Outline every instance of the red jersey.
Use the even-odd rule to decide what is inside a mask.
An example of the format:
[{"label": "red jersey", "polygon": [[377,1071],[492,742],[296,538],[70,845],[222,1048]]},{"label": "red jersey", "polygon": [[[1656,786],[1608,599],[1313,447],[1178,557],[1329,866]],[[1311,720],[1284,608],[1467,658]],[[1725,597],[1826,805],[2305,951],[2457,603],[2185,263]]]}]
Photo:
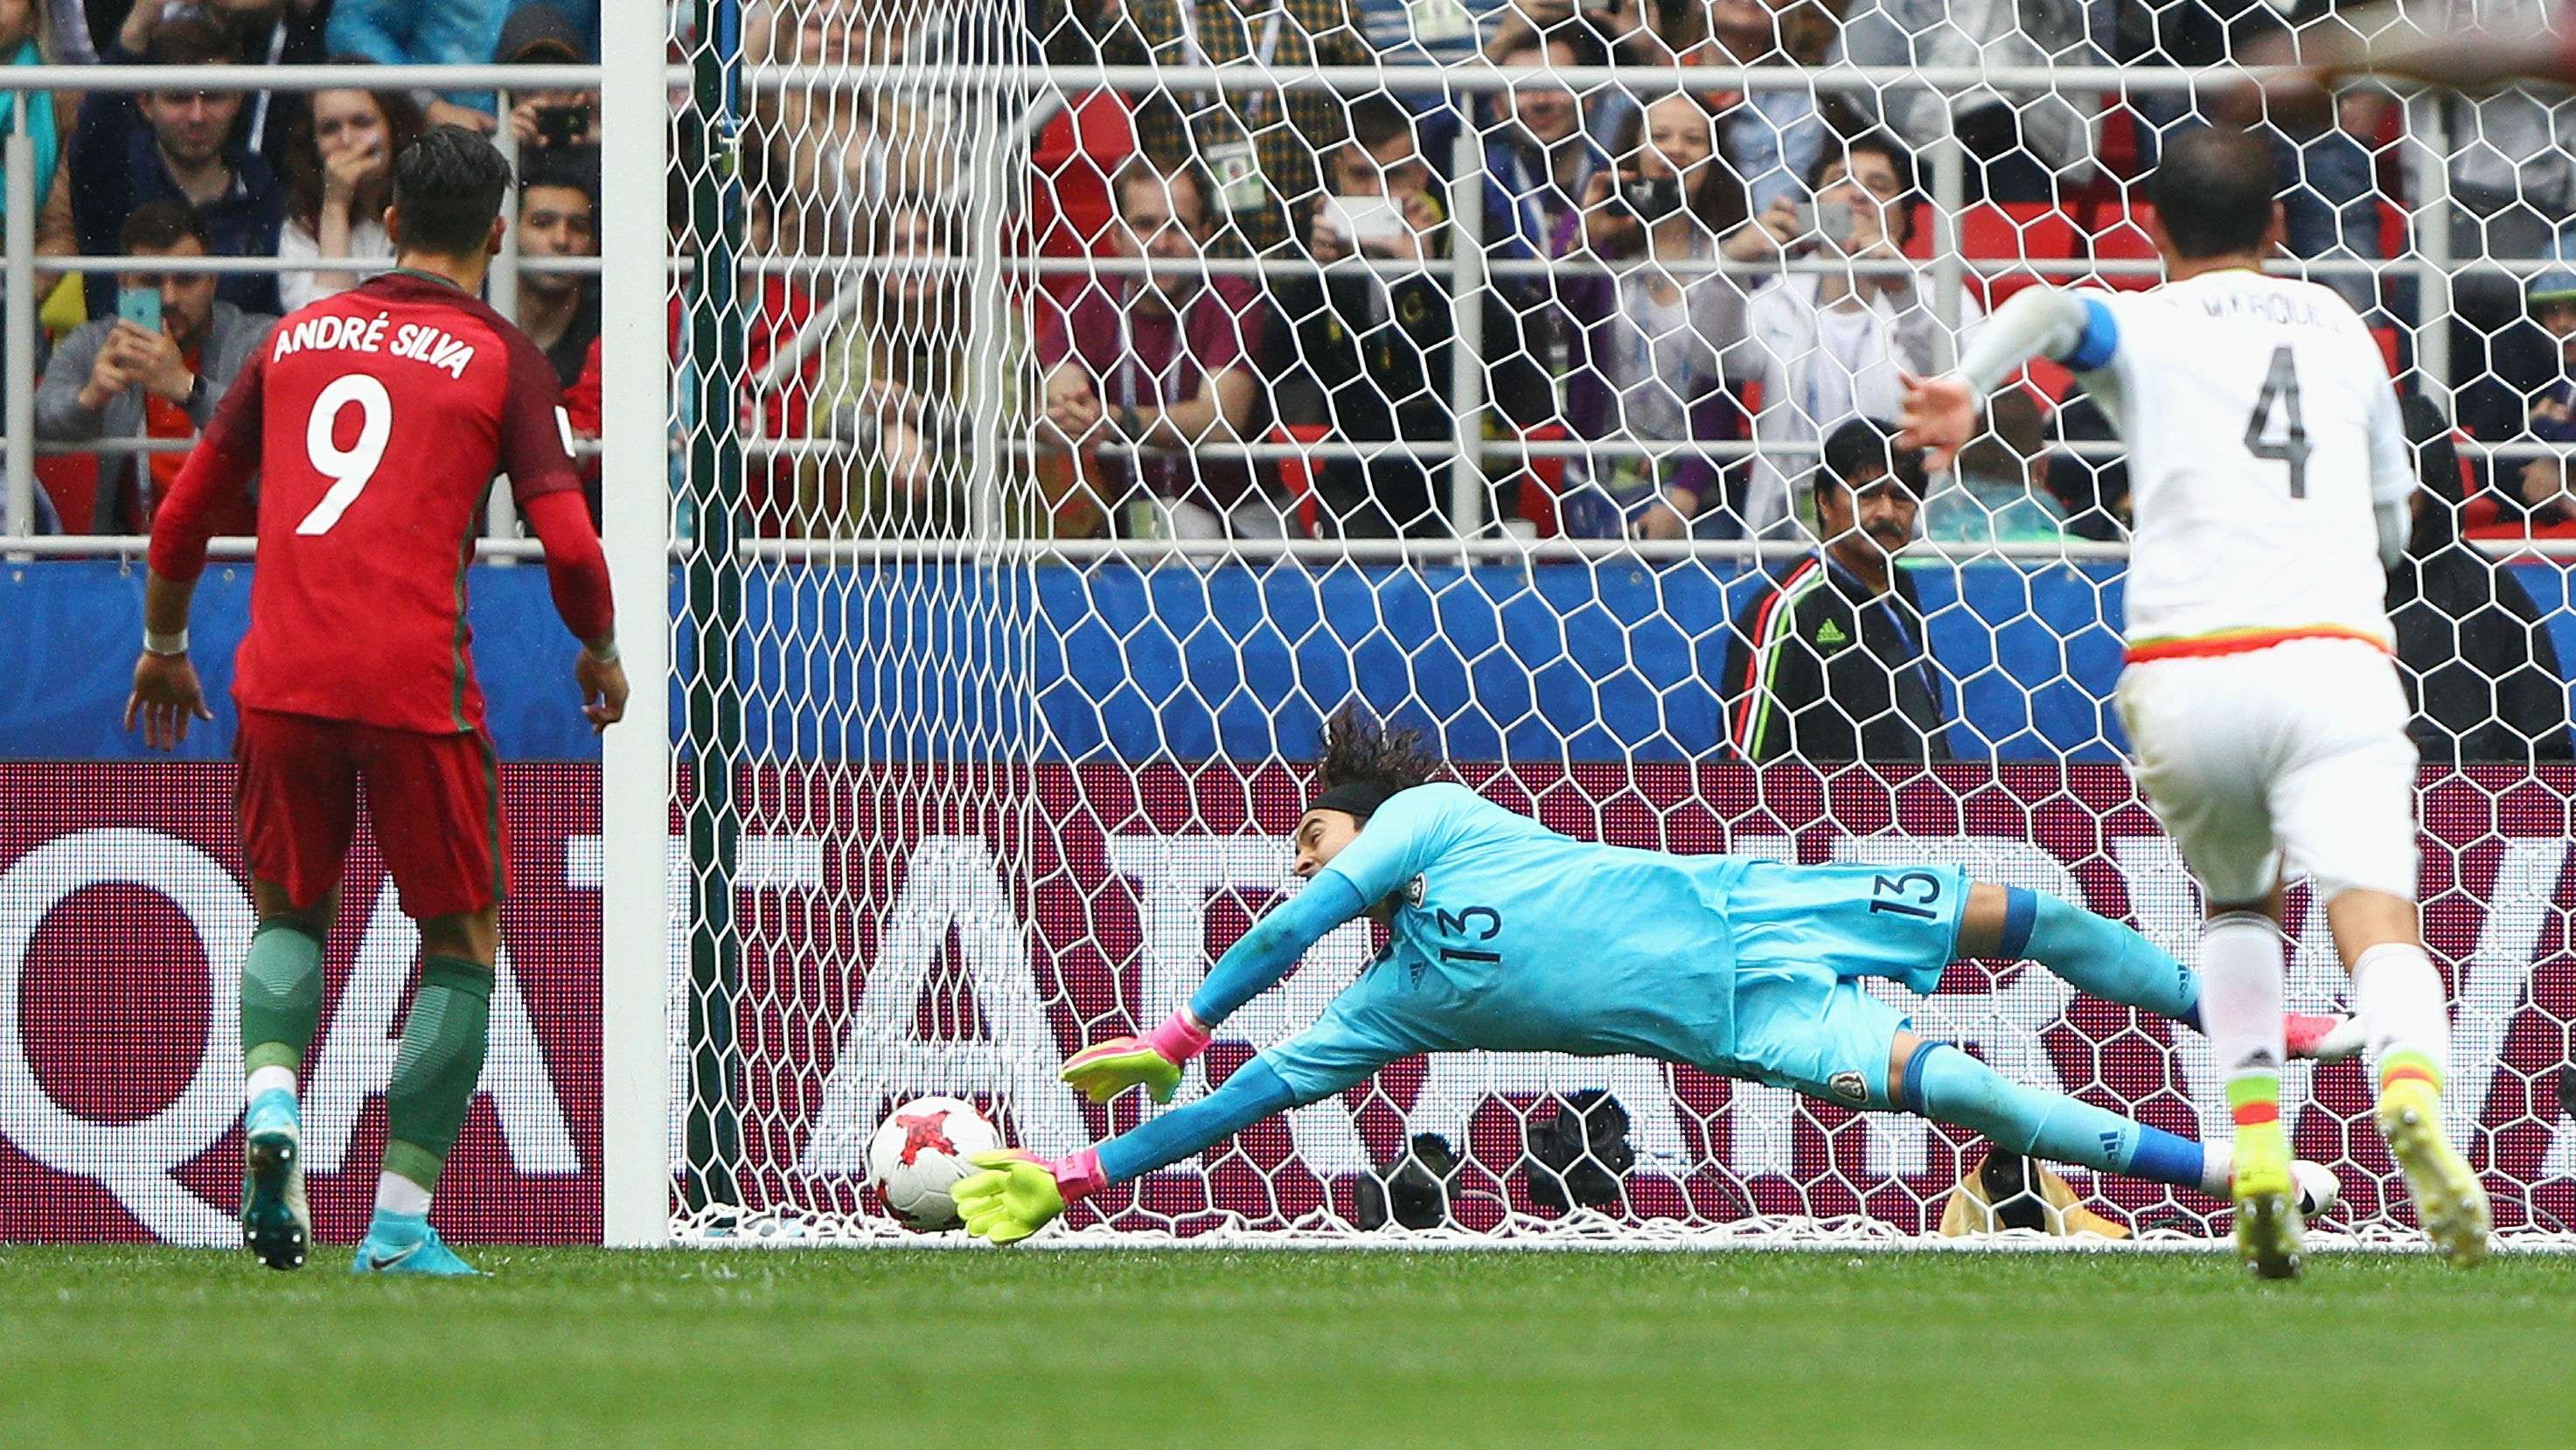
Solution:
[{"label": "red jersey", "polygon": [[448,282],[415,273],[389,273],[292,313],[277,324],[225,396],[190,463],[217,495],[237,495],[255,471],[261,481],[250,628],[237,654],[233,693],[240,706],[438,734],[481,728],[485,705],[471,666],[466,580],[487,486],[505,472],[522,512],[535,497],[580,486],[557,415],[560,388],[547,358],[512,322]]}]

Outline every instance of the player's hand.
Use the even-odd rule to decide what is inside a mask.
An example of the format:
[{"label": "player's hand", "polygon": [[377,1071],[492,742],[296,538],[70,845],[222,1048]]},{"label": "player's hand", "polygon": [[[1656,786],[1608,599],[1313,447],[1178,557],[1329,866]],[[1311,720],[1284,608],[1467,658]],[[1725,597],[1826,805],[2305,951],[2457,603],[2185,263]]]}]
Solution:
[{"label": "player's hand", "polygon": [[205,700],[197,674],[186,655],[159,655],[147,651],[140,655],[134,673],[133,687],[124,714],[123,728],[131,732],[140,721],[147,749],[169,751],[185,740],[192,720],[212,721],[215,717]]},{"label": "player's hand", "polygon": [[1925,378],[1903,373],[1904,397],[1899,409],[1897,447],[1924,449],[1927,472],[1947,472],[1957,454],[1974,433],[1977,415],[1976,400],[1964,379],[1945,376]]},{"label": "player's hand", "polygon": [[2342,80],[2342,69],[2357,58],[2353,43],[2339,43],[2324,27],[2302,37],[2280,34],[2265,36],[2238,50],[2237,63],[2247,69],[2239,80],[2211,99],[2210,109],[2216,118],[2242,128],[2267,123],[2304,130],[2323,123],[2332,111],[2332,88]]},{"label": "player's hand", "polygon": [[1183,1069],[1143,1037],[1121,1036],[1088,1047],[1069,1058],[1060,1073],[1062,1080],[1082,1092],[1092,1103],[1104,1103],[1130,1088],[1143,1085],[1157,1103],[1169,1103],[1177,1087]]},{"label": "player's hand", "polygon": [[585,649],[577,656],[574,674],[584,704],[583,713],[597,732],[622,719],[629,697],[629,685],[621,660],[600,660]]},{"label": "player's hand", "polygon": [[1058,1183],[1056,1166],[1021,1149],[1004,1149],[975,1154],[969,1160],[983,1170],[959,1180],[949,1191],[968,1232],[1000,1246],[1024,1239],[1063,1213],[1066,1203]]}]

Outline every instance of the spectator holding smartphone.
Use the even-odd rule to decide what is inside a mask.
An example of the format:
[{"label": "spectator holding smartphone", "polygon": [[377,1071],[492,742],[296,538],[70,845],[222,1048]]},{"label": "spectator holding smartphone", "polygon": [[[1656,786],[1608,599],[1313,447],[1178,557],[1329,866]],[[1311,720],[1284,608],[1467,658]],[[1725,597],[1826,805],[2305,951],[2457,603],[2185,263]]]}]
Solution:
[{"label": "spectator holding smartphone", "polygon": [[[1383,94],[1355,100],[1346,132],[1324,155],[1326,196],[1313,210],[1306,245],[1320,272],[1282,284],[1278,303],[1292,326],[1269,373],[1284,418],[1327,425],[1327,439],[1340,444],[1447,440],[1454,432],[1448,406],[1448,347],[1454,334],[1450,297],[1441,281],[1416,266],[1385,274],[1351,262],[1417,263],[1446,255],[1448,218],[1433,193],[1434,178],[1417,142],[1413,118]],[[1314,467],[1319,532],[1327,536],[1392,537],[1446,532],[1432,482],[1437,464],[1388,451],[1374,458],[1323,458]]]},{"label": "spectator holding smartphone", "polygon": [[[35,397],[36,436],[46,441],[85,442],[105,438],[189,439],[206,425],[243,364],[266,335],[274,317],[247,314],[219,298],[212,274],[174,270],[117,275],[117,309],[69,334],[50,357]],[[184,453],[110,454],[102,458],[93,533],[140,532],[184,460]],[[208,232],[197,210],[177,199],[163,198],[139,205],[125,218],[116,243],[123,253],[140,257],[194,258],[209,255]],[[255,513],[247,498],[235,517],[218,522],[216,534],[255,533]]]},{"label": "spectator holding smartphone", "polygon": [[[1672,264],[1776,259],[1801,230],[1794,205],[1782,198],[1757,220],[1747,220],[1744,181],[1718,149],[1716,119],[1700,96],[1673,91],[1650,102],[1620,141],[1618,168],[1595,175],[1585,193],[1585,234],[1592,252],[1619,267],[1614,276],[1584,276],[1565,288],[1576,327],[1575,363],[1567,382],[1567,421],[1580,438],[1616,437],[1649,442],[1710,442],[1738,436],[1738,411],[1725,389],[1720,358],[1744,336],[1747,279]],[[1570,462],[1560,517],[1567,533],[1592,537],[1680,538],[1718,485],[1717,465],[1703,454],[1654,458],[1603,453]]]},{"label": "spectator holding smartphone", "polygon": [[[1386,95],[1355,100],[1344,133],[1324,156],[1326,193],[1307,225],[1307,249],[1319,265],[1315,274],[1281,284],[1279,308],[1289,322],[1268,369],[1280,413],[1288,421],[1325,424],[1330,441],[1349,444],[1449,443],[1457,433],[1450,401],[1455,314],[1448,281],[1418,265],[1447,257],[1454,236],[1410,115]],[[1319,531],[1346,537],[1445,536],[1448,461],[1387,448],[1319,461],[1315,474]],[[1553,389],[1531,346],[1515,341],[1521,322],[1508,293],[1496,288],[1482,304],[1485,366],[1493,407],[1506,420],[1522,424],[1553,410]]]},{"label": "spectator holding smartphone", "polygon": [[[597,166],[600,102],[596,89],[516,91],[509,96],[508,122],[522,151],[550,151],[575,156],[588,165]],[[496,63],[518,65],[566,65],[586,62],[582,32],[562,10],[539,0],[516,9],[504,25],[493,58]]]},{"label": "spectator holding smartphone", "polygon": [[[1972,297],[1961,294],[1960,336],[1953,338],[1933,310],[1933,287],[1909,265],[1906,271],[1827,270],[1793,273],[1761,290],[1748,309],[1749,340],[1736,369],[1761,386],[1761,405],[1754,424],[1759,451],[1740,512],[1742,529],[1753,536],[1780,532],[1792,511],[1789,479],[1811,467],[1819,440],[1847,417],[1895,417],[1900,400],[1902,371],[1928,374],[1947,364],[1946,348],[1958,346],[1983,314]],[[1817,256],[1857,263],[1903,262],[1915,190],[1912,158],[1895,139],[1875,131],[1853,139],[1822,160],[1812,179]]]},{"label": "spectator holding smartphone", "polygon": [[[391,196],[392,157],[420,135],[425,126],[421,111],[405,91],[322,90],[290,103],[284,170],[288,193],[287,217],[277,255],[287,261],[390,261],[394,252],[382,220]],[[358,284],[356,270],[286,271],[278,279],[282,307],[288,312]],[[338,57],[334,63],[364,63],[360,57]]]}]

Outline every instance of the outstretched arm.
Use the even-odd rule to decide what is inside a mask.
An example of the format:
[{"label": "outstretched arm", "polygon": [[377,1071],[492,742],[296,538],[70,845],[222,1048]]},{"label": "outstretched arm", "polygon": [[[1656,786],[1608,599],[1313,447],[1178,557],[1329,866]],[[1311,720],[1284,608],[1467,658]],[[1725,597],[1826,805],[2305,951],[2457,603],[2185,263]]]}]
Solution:
[{"label": "outstretched arm", "polygon": [[2101,299],[2047,287],[2030,287],[2016,294],[1978,328],[1954,373],[1934,378],[1908,378],[1900,418],[1899,446],[1925,448],[1928,469],[1943,472],[1974,434],[1977,411],[1984,397],[2035,357],[2047,357],[2081,373],[2107,366],[2117,351],[2118,328],[2110,308]]},{"label": "outstretched arm", "polygon": [[1207,1096],[1146,1121],[1133,1130],[1059,1160],[1045,1160],[1015,1148],[980,1154],[973,1160],[983,1171],[961,1179],[951,1192],[969,1233],[1003,1245],[1025,1238],[1081,1199],[1192,1155],[1292,1105],[1297,1101],[1286,1082],[1263,1060],[1254,1058]]},{"label": "outstretched arm", "polygon": [[1189,1003],[1144,1037],[1122,1036],[1086,1048],[1067,1061],[1061,1076],[1095,1102],[1104,1102],[1131,1087],[1144,1084],[1157,1102],[1168,1102],[1179,1082],[1181,1065],[1207,1047],[1212,1029],[1240,1006],[1284,977],[1313,945],[1334,928],[1360,914],[1367,904],[1343,875],[1329,870],[1319,873],[1302,892],[1262,918],[1224,953]]},{"label": "outstretched arm", "polygon": [[1342,995],[1312,1028],[1252,1059],[1206,1097],[1154,1117],[1129,1132],[1055,1162],[1014,1149],[980,1156],[975,1160],[985,1171],[961,1180],[952,1192],[971,1233],[1005,1245],[1027,1236],[1085,1197],[1193,1155],[1285,1109],[1322,1099],[1359,1083],[1388,1062],[1425,1046],[1401,1021],[1370,1002],[1369,977]]}]

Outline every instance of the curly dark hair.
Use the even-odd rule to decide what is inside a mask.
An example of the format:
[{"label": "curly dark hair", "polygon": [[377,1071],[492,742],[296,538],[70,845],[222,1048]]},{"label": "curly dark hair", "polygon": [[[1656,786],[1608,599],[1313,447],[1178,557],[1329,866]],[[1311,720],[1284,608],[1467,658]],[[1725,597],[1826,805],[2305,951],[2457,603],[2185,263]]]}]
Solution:
[{"label": "curly dark hair", "polygon": [[1326,723],[1315,789],[1319,792],[1348,784],[1367,784],[1398,792],[1436,779],[1446,772],[1445,762],[1424,746],[1419,730],[1385,725],[1356,702],[1341,707]]}]

